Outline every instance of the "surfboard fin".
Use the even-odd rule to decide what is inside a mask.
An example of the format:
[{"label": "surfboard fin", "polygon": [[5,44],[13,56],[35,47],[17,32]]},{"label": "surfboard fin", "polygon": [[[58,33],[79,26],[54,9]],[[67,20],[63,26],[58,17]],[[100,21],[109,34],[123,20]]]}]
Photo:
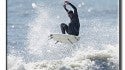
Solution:
[{"label": "surfboard fin", "polygon": [[56,41],[56,43],[54,44],[56,44],[60,41]]},{"label": "surfboard fin", "polygon": [[73,44],[71,40],[70,42],[69,38],[68,41],[72,44]]},{"label": "surfboard fin", "polygon": [[51,40],[53,38],[51,34],[49,37],[48,35],[49,39],[47,40]]}]

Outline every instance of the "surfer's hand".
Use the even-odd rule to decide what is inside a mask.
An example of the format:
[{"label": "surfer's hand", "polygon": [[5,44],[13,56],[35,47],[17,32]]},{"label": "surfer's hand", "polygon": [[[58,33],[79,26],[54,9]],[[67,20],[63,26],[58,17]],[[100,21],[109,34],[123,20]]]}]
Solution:
[{"label": "surfer's hand", "polygon": [[69,1],[65,1],[65,4],[69,4],[70,2]]}]

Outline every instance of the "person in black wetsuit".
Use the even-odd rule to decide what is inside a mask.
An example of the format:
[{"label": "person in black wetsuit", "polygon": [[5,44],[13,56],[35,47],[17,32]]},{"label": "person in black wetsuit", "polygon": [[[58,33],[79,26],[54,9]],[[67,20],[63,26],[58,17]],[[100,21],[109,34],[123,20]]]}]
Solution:
[{"label": "person in black wetsuit", "polygon": [[[80,25],[78,16],[77,9],[74,5],[67,1],[66,0],[63,6],[66,11],[67,12],[70,19],[70,21],[69,25],[67,25],[64,23],[63,23],[60,25],[61,27],[62,34],[65,34],[66,31],[69,35],[73,35],[78,36],[79,35],[79,31]],[[66,5],[70,5],[74,10],[75,11],[70,10],[69,11],[66,7]]]}]

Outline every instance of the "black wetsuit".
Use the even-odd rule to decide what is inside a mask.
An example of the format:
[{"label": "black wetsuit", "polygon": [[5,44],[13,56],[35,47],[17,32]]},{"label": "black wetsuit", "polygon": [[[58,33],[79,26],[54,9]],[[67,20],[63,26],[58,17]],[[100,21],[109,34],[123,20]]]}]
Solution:
[{"label": "black wetsuit", "polygon": [[[67,25],[64,23],[61,24],[61,29],[63,34],[65,34],[65,30],[68,34],[78,36],[79,35],[79,31],[80,25],[78,16],[77,9],[75,6],[70,3],[69,4],[74,10],[73,17],[71,18],[70,16],[70,21],[69,25]],[[65,6],[64,8],[67,12],[67,14],[69,10],[66,9],[66,8]]]}]

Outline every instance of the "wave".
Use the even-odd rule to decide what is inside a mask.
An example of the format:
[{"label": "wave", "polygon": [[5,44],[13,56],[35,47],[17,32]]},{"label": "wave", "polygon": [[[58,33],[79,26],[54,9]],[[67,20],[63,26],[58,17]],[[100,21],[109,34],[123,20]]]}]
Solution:
[{"label": "wave", "polygon": [[118,44],[117,46],[106,45],[105,47],[107,48],[104,50],[97,50],[91,49],[91,51],[88,47],[89,50],[87,51],[83,50],[85,51],[81,50],[75,51],[72,56],[64,58],[65,59],[57,60],[46,60],[34,62],[32,62],[27,63],[21,60],[23,59],[12,55],[10,55],[8,56],[8,60],[11,62],[8,62],[8,69],[11,70],[118,70],[119,68],[119,57],[117,52],[120,50],[118,50],[119,48]]}]

